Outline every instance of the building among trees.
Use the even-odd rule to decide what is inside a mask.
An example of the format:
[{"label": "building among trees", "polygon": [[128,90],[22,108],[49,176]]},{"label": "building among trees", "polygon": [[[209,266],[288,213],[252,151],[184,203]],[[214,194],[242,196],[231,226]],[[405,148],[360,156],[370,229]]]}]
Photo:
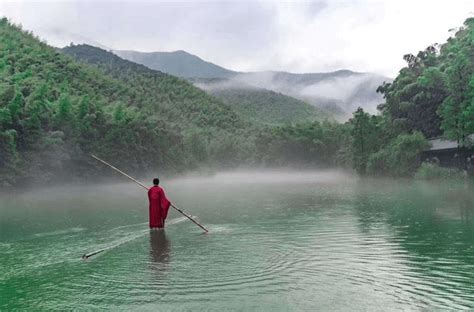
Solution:
[{"label": "building among trees", "polygon": [[421,160],[427,162],[435,163],[443,167],[454,167],[465,170],[474,171],[474,133],[468,136],[466,141],[471,144],[462,145],[458,142],[441,138],[434,138],[428,141],[431,144],[430,148],[424,151],[421,156]]}]

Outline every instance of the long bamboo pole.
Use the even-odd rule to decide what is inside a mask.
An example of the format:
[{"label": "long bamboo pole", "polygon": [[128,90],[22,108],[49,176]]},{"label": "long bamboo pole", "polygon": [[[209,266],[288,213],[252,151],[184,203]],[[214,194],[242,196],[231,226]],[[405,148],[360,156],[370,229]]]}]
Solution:
[{"label": "long bamboo pole", "polygon": [[[113,169],[131,180],[142,187],[147,190],[149,190],[149,188],[139,181],[117,168],[107,162],[92,154],[90,156],[97,160]],[[195,220],[189,215],[182,210],[175,206],[174,204],[170,203],[171,208],[172,207],[180,213],[185,216],[194,223],[202,229],[207,233],[208,231],[206,228]]]}]

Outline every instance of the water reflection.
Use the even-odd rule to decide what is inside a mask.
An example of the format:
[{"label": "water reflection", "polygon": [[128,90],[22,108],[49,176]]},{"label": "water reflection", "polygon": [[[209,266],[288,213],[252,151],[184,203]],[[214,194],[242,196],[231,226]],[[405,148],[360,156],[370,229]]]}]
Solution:
[{"label": "water reflection", "polygon": [[[361,231],[366,235],[366,239],[376,239],[378,248],[388,250],[396,261],[395,265],[385,262],[380,270],[386,269],[404,273],[392,281],[393,286],[416,296],[421,296],[426,290],[436,295],[426,301],[425,306],[439,307],[455,303],[460,308],[471,308],[474,297],[473,283],[474,253],[474,196],[471,189],[464,185],[419,183],[406,184],[392,183],[390,185],[378,184],[378,188],[361,186],[356,189],[354,200],[355,211]],[[377,260],[381,252],[377,249],[370,257]],[[410,285],[409,290],[405,285]]]},{"label": "water reflection", "polygon": [[[368,180],[334,183],[283,178],[277,183],[270,179],[256,183],[248,176],[249,183],[209,179],[207,183],[176,184],[169,188],[171,197],[179,199],[180,205],[200,216],[212,232],[203,237],[190,221],[179,225],[179,218],[164,231],[148,232],[144,224],[116,230],[119,225],[142,222],[144,210],[129,209],[144,197],[138,189],[136,198],[111,187],[105,199],[99,190],[81,192],[81,198],[86,198],[88,207],[77,199],[72,206],[69,197],[62,195],[43,201],[38,201],[38,207],[19,201],[4,204],[4,197],[0,195],[0,268],[0,293],[5,304],[0,299],[0,310],[64,310],[73,302],[77,309],[88,310],[94,305],[103,310],[139,308],[146,310],[257,310],[285,311],[302,310],[381,310],[451,310],[474,309],[474,187],[442,182],[431,183],[411,181]],[[100,248],[117,234],[128,243],[90,261],[77,262],[78,251]],[[40,228],[20,226],[26,219],[29,225],[39,223]],[[36,196],[30,195],[28,202],[35,202]],[[114,218],[108,220],[112,210]]]},{"label": "water reflection", "polygon": [[170,261],[170,243],[167,238],[164,230],[150,230],[150,256],[151,266],[153,270],[160,271],[164,271],[169,263]]}]

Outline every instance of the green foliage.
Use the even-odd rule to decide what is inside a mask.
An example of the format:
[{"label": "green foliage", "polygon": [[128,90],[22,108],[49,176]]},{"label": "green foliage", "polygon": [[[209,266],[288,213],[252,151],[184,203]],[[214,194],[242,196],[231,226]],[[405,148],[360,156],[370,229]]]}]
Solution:
[{"label": "green foliage", "polygon": [[474,23],[472,19],[465,22],[465,27],[461,28],[456,34],[454,39],[449,41],[443,48],[442,52],[446,53],[445,72],[449,93],[440,108],[439,113],[443,118],[442,127],[447,137],[456,140],[463,146],[466,144],[466,139],[469,134],[474,133],[474,127],[472,127],[472,122],[474,115],[471,108],[474,99],[473,94],[472,82],[474,79]]},{"label": "green foliage", "polygon": [[239,164],[286,166],[299,164],[323,167],[350,165],[361,174],[384,174],[394,176],[410,176],[417,170],[419,153],[426,147],[425,138],[443,134],[465,145],[468,134],[474,133],[474,19],[468,19],[460,30],[441,47],[431,46],[415,55],[405,54],[407,64],[392,83],[378,87],[387,102],[380,106],[381,116],[371,116],[359,108],[348,123],[342,124],[321,120],[326,116],[306,103],[272,92],[234,90],[216,94],[220,99],[211,96],[186,81],[122,59],[112,53],[86,45],[68,47],[59,52],[2,18],[0,22],[0,174],[3,186],[19,183],[25,180],[44,182],[59,178],[87,178],[111,173],[97,165],[87,154],[94,153],[133,173],[168,170],[179,171],[216,166],[227,167]]},{"label": "green foliage", "polygon": [[344,148],[349,144],[349,133],[347,125],[326,121],[281,126],[273,128],[267,128],[256,137],[257,155],[258,162],[271,166],[283,166],[303,164],[324,167],[328,167],[347,164],[347,155]]},{"label": "green foliage", "polygon": [[368,174],[375,175],[380,174],[398,177],[411,175],[419,165],[418,158],[421,152],[428,147],[428,143],[421,132],[406,133],[402,131],[398,132],[395,127],[393,121],[385,116],[374,116],[364,112],[360,107],[348,122],[351,127],[351,146],[352,166],[360,175]]},{"label": "green foliage", "polygon": [[434,46],[430,46],[424,51],[420,51],[417,56],[409,54],[404,57],[408,64],[408,67],[402,69],[394,81],[379,87],[377,91],[383,94],[385,99],[385,104],[380,106],[382,112],[391,122],[388,126],[392,125],[396,127],[396,131],[410,132],[415,131],[421,131],[426,137],[433,137],[441,134],[440,124],[441,120],[437,113],[438,108],[446,97],[447,94],[444,73],[437,67],[438,61],[436,56],[437,50]]},{"label": "green foliage", "polygon": [[385,84],[378,88],[378,92],[382,93],[386,101],[380,108],[383,114],[392,122],[386,125],[396,125],[396,131],[409,133],[413,131],[420,131],[428,138],[439,136],[443,134],[449,138],[459,141],[463,146],[466,136],[474,132],[472,121],[474,117],[471,107],[473,98],[471,83],[474,73],[474,18],[468,18],[464,24],[448,42],[441,46],[430,46],[416,55],[408,54],[403,56],[408,66],[402,69],[393,83]]},{"label": "green foliage", "polygon": [[329,118],[328,113],[321,110],[311,105],[297,99],[275,92],[262,89],[255,89],[234,88],[230,89],[218,89],[210,92],[211,94],[221,99],[232,108],[240,115],[244,118],[254,121],[256,123],[267,125],[279,125],[291,123],[298,123],[305,122],[320,121]]},{"label": "green foliage", "polygon": [[412,134],[403,134],[398,136],[384,147],[369,157],[367,165],[367,172],[371,174],[381,174],[399,177],[413,176],[419,164],[419,156],[422,151],[426,149],[429,145],[423,135],[419,132],[415,132]]},{"label": "green foliage", "polygon": [[78,61],[96,66],[104,73],[127,85],[122,88],[128,92],[116,98],[124,102],[127,97],[140,109],[159,116],[174,124],[179,124],[185,128],[212,127],[211,131],[224,130],[232,131],[248,125],[229,107],[186,81],[148,68],[142,65],[130,62],[102,49],[86,45],[77,45],[64,48],[63,52],[72,56]]},{"label": "green foliage", "polygon": [[184,136],[184,152],[189,155],[193,155],[193,159],[191,160],[193,167],[198,167],[209,163],[209,146],[208,142],[203,140],[206,136],[200,131],[195,131],[188,133]]},{"label": "green foliage", "polygon": [[[166,170],[179,171],[189,169],[213,159],[221,160],[217,154],[213,155],[210,147],[226,138],[230,141],[234,133],[240,131],[249,125],[245,122],[225,104],[182,80],[121,59],[108,52],[88,46],[72,46],[64,51],[94,65],[80,64],[72,58],[48,46],[19,28],[2,19],[0,27],[0,175],[5,184],[15,184],[27,179],[35,182],[46,182],[59,178],[79,178],[107,174],[87,154],[95,153],[113,161],[116,165],[136,173],[152,170]],[[235,155],[239,155],[241,148],[236,146],[233,151]]]},{"label": "green foliage", "polygon": [[352,160],[353,168],[360,174],[365,174],[367,170],[367,163],[370,155],[378,150],[381,144],[382,132],[379,126],[380,120],[377,116],[372,116],[359,107],[353,114],[353,118],[349,122],[351,126],[352,146]]},{"label": "green foliage", "polygon": [[15,130],[9,129],[11,130],[0,130],[0,175],[2,178],[0,184],[0,186],[8,186],[14,184],[15,182],[16,167],[18,162],[18,155],[16,151],[16,134]]},{"label": "green foliage", "polygon": [[415,177],[417,179],[423,180],[446,179],[464,179],[465,176],[462,170],[455,168],[446,168],[440,167],[436,164],[423,162],[416,172]]},{"label": "green foliage", "polygon": [[[442,134],[446,137],[457,141],[462,146],[468,146],[468,136],[474,132],[474,19],[470,17],[449,41],[440,47],[431,46],[415,55],[409,54],[403,56],[407,64],[392,83],[380,86],[377,91],[383,94],[386,102],[378,107],[382,113],[381,117],[370,117],[361,111],[354,113],[352,133],[354,168],[360,173],[380,174],[396,176],[412,176],[419,163],[416,158],[426,146],[424,137],[435,137]],[[423,172],[430,174],[431,167],[424,166]],[[437,171],[433,169],[433,175]]]},{"label": "green foliage", "polygon": [[[87,154],[94,153],[133,173],[139,173],[157,170],[183,171],[188,169],[209,168],[213,166],[227,167],[239,164],[289,164],[299,162],[328,166],[337,164],[339,160],[347,158],[348,126],[327,122],[318,122],[261,129],[255,125],[319,119],[321,115],[312,106],[278,94],[251,94],[246,98],[248,111],[236,113],[232,108],[183,80],[122,59],[106,51],[86,45],[70,46],[59,52],[3,20],[0,24],[0,147],[1,155],[0,174],[9,185],[26,180],[34,182],[47,182],[55,179],[88,178],[111,173],[96,164]],[[258,115],[256,105],[260,105],[264,114]]]},{"label": "green foliage", "polygon": [[73,124],[75,120],[75,115],[74,115],[72,103],[68,95],[65,93],[60,96],[60,98],[53,104],[53,111],[54,111],[52,123],[53,127],[58,129],[62,129],[69,135],[73,135],[74,128]]}]

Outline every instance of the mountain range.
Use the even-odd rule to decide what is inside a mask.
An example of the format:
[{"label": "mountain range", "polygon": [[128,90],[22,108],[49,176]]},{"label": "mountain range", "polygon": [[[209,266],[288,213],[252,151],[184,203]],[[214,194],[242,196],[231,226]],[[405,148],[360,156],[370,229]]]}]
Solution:
[{"label": "mountain range", "polygon": [[173,52],[153,52],[149,53],[124,50],[115,50],[114,53],[123,58],[136,63],[142,64],[152,69],[157,70],[183,78],[230,78],[240,73],[229,70],[209,62],[203,60],[196,56],[181,50]]},{"label": "mountain range", "polygon": [[[250,121],[254,124],[267,125],[277,125],[309,121],[308,122],[327,119],[332,117],[324,111],[297,99],[272,91],[260,88],[250,87],[219,90],[205,90],[210,95],[217,100],[221,100],[229,108],[243,119]],[[71,45],[60,50],[64,53],[72,56],[77,60],[82,62],[99,66],[108,73],[118,77],[126,78],[138,73],[162,78],[171,76],[168,74],[122,58],[114,54],[103,49],[84,44],[82,45]],[[191,85],[189,81],[176,78],[176,84],[184,87],[183,83]],[[148,92],[161,92],[163,91],[149,89]],[[201,89],[195,88],[197,90],[205,94]]]},{"label": "mountain range", "polygon": [[376,92],[377,87],[384,82],[390,82],[391,78],[371,73],[363,73],[346,70],[341,70],[324,73],[292,73],[280,71],[243,72],[233,71],[204,60],[185,51],[165,52],[144,52],[115,50],[114,53],[121,57],[146,66],[152,69],[160,71],[189,80],[198,87],[208,92],[224,99],[228,91],[235,94],[235,90],[244,90],[249,91],[256,88],[283,94],[297,99],[329,112],[337,117],[346,118],[359,106],[364,108],[367,112],[375,113],[377,105],[383,102],[382,96]]}]

